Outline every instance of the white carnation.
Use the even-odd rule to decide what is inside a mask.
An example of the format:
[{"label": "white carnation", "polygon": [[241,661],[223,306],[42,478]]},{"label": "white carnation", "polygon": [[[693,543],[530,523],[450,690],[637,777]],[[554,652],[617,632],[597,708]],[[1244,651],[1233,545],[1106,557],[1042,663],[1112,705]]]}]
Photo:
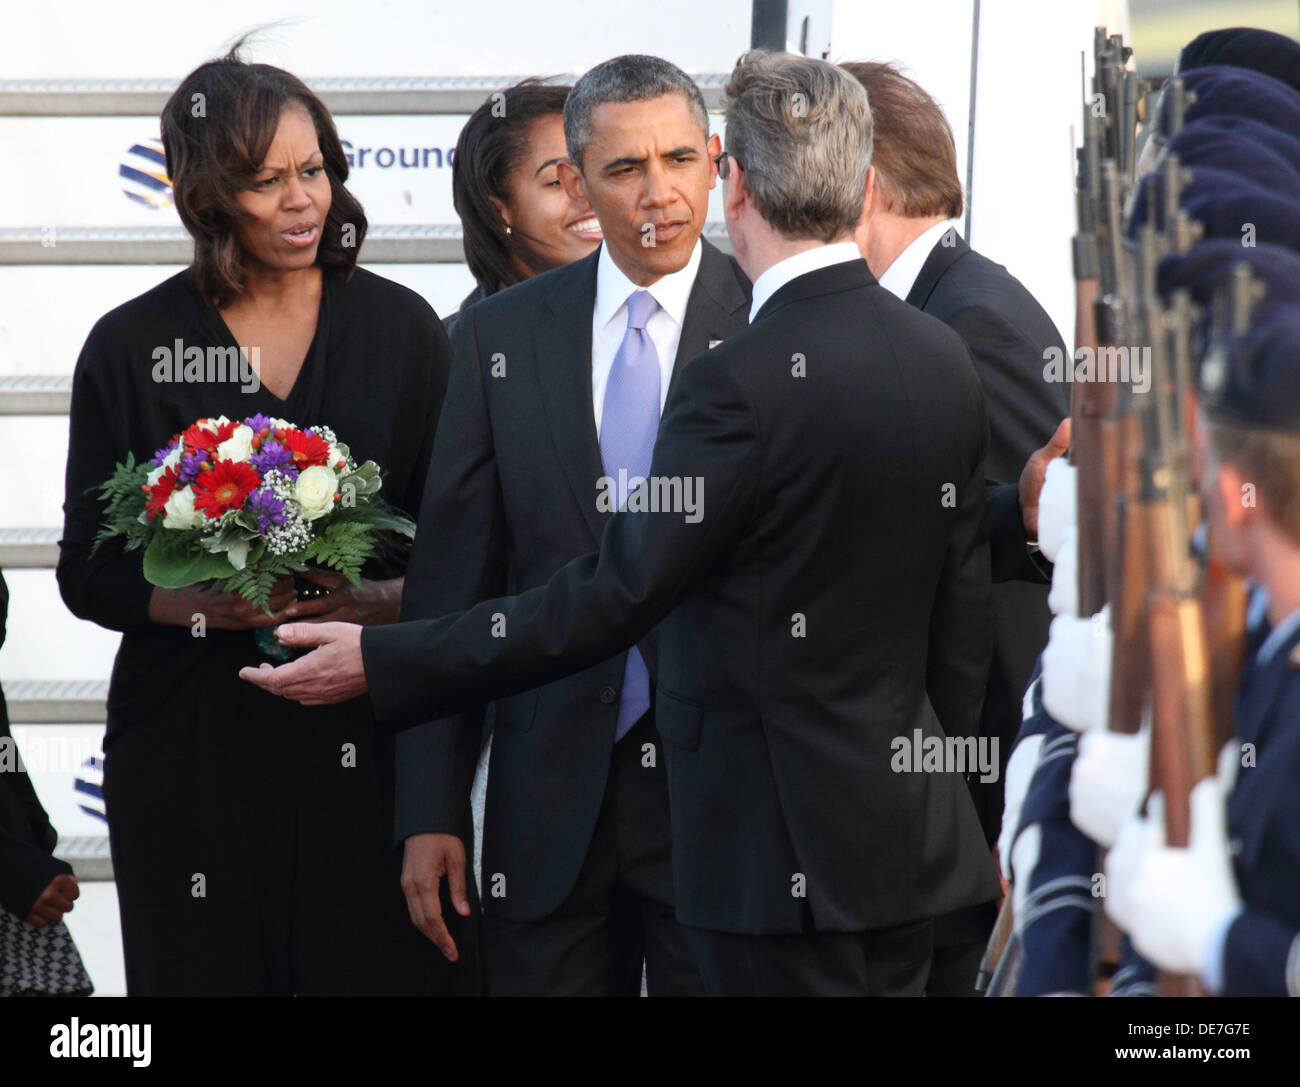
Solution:
[{"label": "white carnation", "polygon": [[301,508],[304,516],[307,520],[314,520],[331,511],[337,486],[337,477],[331,469],[325,466],[318,465],[304,469],[299,475],[294,487],[293,498]]}]

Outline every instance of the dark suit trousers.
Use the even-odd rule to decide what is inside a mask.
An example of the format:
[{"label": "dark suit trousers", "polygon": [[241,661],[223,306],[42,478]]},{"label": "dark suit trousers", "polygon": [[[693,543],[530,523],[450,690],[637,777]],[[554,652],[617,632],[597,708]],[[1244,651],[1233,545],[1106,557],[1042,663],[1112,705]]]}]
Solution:
[{"label": "dark suit trousers", "polygon": [[[521,922],[494,918],[489,911],[483,916],[484,955],[490,996],[639,996],[644,962],[648,995],[705,995],[681,925],[676,920],[672,886],[669,811],[662,747],[650,711],[615,745],[605,793],[590,847],[571,893],[557,911],[537,921]],[[646,744],[652,748],[654,765],[647,766]]]},{"label": "dark suit trousers", "polygon": [[933,921],[925,920],[883,929],[847,933],[815,931],[788,935],[757,935],[728,933],[687,926],[686,930],[710,996],[922,996],[931,960]]}]

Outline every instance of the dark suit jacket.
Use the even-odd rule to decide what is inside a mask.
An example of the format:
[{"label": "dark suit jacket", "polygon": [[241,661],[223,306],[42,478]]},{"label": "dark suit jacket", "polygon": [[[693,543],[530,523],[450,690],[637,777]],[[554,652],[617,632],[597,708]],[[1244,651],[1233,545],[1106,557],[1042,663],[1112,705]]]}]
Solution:
[{"label": "dark suit jacket", "polygon": [[[968,345],[985,393],[990,433],[987,473],[991,479],[1016,480],[1030,454],[1048,440],[1069,409],[1068,385],[1043,380],[1044,351],[1053,346],[1064,352],[1064,343],[1052,320],[1022,284],[1004,268],[973,250],[956,235],[952,246],[936,243],[906,300],[954,329]],[[1050,620],[1046,585],[1017,580],[996,585],[993,592],[993,654],[980,728],[982,735],[999,737],[1003,770],[1020,725],[1023,694],[1036,659],[1046,642]],[[1002,777],[989,784],[972,783],[989,846],[997,840],[1003,804]],[[1021,533],[1018,504],[1003,520],[1009,537],[1000,550],[1003,556],[1017,554],[1009,539],[1010,532]],[[1009,509],[1014,491],[1000,494]],[[1026,556],[1022,541],[1018,550],[1023,566]]]},{"label": "dark suit jacket", "polygon": [[[651,475],[703,481],[703,518],[692,524],[680,513],[622,513],[606,522],[599,551],[572,561],[545,584],[513,598],[487,601],[461,615],[363,630],[362,650],[377,720],[398,728],[589,667],[656,628],[657,727],[665,742],[672,821],[674,887],[680,921],[705,928],[759,934],[863,930],[917,920],[994,897],[999,887],[964,780],[958,772],[918,771],[899,752],[975,733],[989,652],[989,562],[983,522],[987,429],[982,394],[966,349],[955,333],[880,289],[862,260],[801,275],[773,294],[750,327],[685,366],[674,385],[659,431]],[[584,747],[595,724],[575,705],[538,755],[553,755],[557,745]],[[577,506],[591,510],[592,460],[570,467]],[[512,729],[526,728],[541,708],[535,693],[509,702]],[[530,807],[534,824],[558,817],[551,807]],[[485,304],[472,309],[482,334]]]},{"label": "dark suit jacket", "polygon": [[[603,472],[592,407],[591,338],[598,253],[516,285],[461,311],[456,328],[453,366],[433,452],[414,552],[406,574],[402,619],[434,617],[470,607],[482,599],[542,584],[570,559],[595,549],[610,514],[598,510],[596,482]],[[590,843],[608,777],[625,657],[624,647],[613,644],[585,671],[497,702],[483,849],[484,881],[497,872],[505,875],[505,897],[485,893],[484,909],[512,920],[533,920],[556,909],[573,886]],[[480,742],[481,710],[472,709],[451,728],[439,723],[403,733],[397,739],[396,838],[430,830],[457,834],[469,842],[469,791]],[[705,241],[675,361],[674,385],[686,362],[747,325],[751,288],[736,263]],[[642,650],[651,662],[653,646]]]}]

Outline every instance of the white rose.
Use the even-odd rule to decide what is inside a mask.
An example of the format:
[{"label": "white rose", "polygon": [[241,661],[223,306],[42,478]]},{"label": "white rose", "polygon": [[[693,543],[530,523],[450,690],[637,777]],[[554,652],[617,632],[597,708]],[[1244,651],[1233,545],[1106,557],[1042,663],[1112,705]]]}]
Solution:
[{"label": "white rose", "polygon": [[147,485],[151,487],[159,480],[168,468],[177,465],[181,457],[181,448],[180,443],[166,456],[159,466],[150,470],[147,477]]},{"label": "white rose", "polygon": [[317,465],[307,468],[300,473],[294,485],[293,497],[302,509],[304,517],[308,520],[314,520],[331,511],[337,486],[337,477],[329,467]]},{"label": "white rose", "polygon": [[253,431],[246,425],[241,424],[234,431],[230,437],[218,445],[216,453],[218,460],[230,460],[236,462],[247,462],[251,458]]},{"label": "white rose", "polygon": [[346,464],[346,459],[336,444],[329,444],[328,459],[327,463],[331,469],[337,470],[340,460]]},{"label": "white rose", "polygon": [[220,426],[230,421],[225,415],[220,416],[203,420],[198,423],[197,426],[210,432],[215,434]]},{"label": "white rose", "polygon": [[190,486],[175,489],[165,503],[163,523],[165,528],[183,530],[199,527],[204,522],[204,514],[194,507],[194,492]]}]

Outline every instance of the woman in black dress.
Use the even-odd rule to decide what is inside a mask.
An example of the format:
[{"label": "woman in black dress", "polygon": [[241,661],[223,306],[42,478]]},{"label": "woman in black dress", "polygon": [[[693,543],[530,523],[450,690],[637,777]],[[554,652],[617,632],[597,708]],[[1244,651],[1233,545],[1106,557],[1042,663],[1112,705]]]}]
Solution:
[{"label": "woman in black dress", "polygon": [[[385,470],[384,496],[416,516],[451,357],[435,312],[417,294],[354,265],[367,225],[361,206],[342,185],[349,171],[332,119],[308,87],[281,69],[240,61],[236,49],[187,76],[163,110],[162,133],[177,209],[196,246],[193,266],[100,318],[87,339],[74,373],[59,585],[74,614],[123,633],[109,691],[104,790],[120,905],[128,991],[133,995],[440,994],[477,991],[472,941],[458,963],[450,963],[410,924],[399,884],[399,857],[392,845],[392,752],[373,725],[366,699],[311,710],[276,699],[237,679],[240,666],[258,662],[255,631],[293,617],[371,623],[397,620],[402,569],[372,562],[358,590],[328,572],[313,577],[330,595],[298,604],[291,579],[281,579],[272,596],[273,618],[209,587],[166,591],[144,581],[140,551],[125,553],[116,540],[89,554],[103,509],[88,489],[104,481],[130,451],[142,462],[200,417],[264,415],[333,429],[360,462],[372,458]],[[257,374],[217,364],[238,346],[247,350]]]}]

